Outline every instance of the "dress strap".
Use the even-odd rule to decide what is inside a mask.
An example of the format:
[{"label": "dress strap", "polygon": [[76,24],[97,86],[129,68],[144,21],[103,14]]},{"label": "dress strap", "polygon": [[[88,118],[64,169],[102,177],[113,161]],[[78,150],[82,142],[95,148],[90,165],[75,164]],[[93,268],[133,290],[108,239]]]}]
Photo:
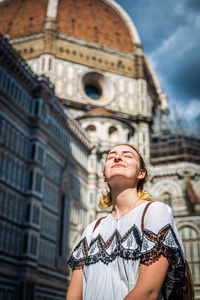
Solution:
[{"label": "dress strap", "polygon": [[106,217],[103,217],[97,220],[93,229],[93,233],[94,232],[101,222],[102,219]]},{"label": "dress strap", "polygon": [[141,223],[141,227],[143,233],[144,227],[144,218],[148,208],[152,202],[153,201],[149,201],[149,203],[145,206],[142,216]]}]

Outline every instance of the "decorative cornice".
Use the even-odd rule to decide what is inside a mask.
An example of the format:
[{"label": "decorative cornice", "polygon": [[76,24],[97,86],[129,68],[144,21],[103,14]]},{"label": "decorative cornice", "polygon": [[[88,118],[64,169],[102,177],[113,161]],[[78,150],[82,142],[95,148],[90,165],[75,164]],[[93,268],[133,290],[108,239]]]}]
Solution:
[{"label": "decorative cornice", "polygon": [[171,177],[175,176],[183,179],[186,175],[188,177],[186,178],[191,178],[195,176],[196,174],[200,174],[199,166],[194,163],[186,162],[181,162],[177,163],[173,163],[166,165],[163,167],[162,165],[158,166],[154,166],[150,165],[149,168],[149,180],[152,180],[156,178],[164,178]]},{"label": "decorative cornice", "polygon": [[66,122],[68,127],[71,131],[73,135],[77,138],[82,141],[82,143],[86,146],[88,150],[91,150],[94,146],[90,139],[88,134],[87,133],[81,126],[72,116],[69,112],[69,111],[65,109],[65,113],[67,117],[66,120]]},{"label": "decorative cornice", "polygon": [[17,78],[21,80],[21,84],[26,86],[30,91],[34,90],[41,84],[50,91],[54,91],[54,87],[47,77],[43,75],[41,76],[36,75],[31,69],[24,59],[22,59],[9,43],[7,39],[5,39],[1,34],[0,36],[0,60],[1,64],[5,66],[5,67],[8,71],[12,72],[12,74],[17,76]]}]

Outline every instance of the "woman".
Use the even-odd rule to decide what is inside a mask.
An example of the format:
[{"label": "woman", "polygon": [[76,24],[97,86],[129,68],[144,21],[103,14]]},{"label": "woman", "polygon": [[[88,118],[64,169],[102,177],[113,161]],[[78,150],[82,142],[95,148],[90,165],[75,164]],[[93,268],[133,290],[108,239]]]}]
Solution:
[{"label": "woman", "polygon": [[185,268],[185,263],[183,246],[174,222],[171,208],[160,202],[154,202],[149,206],[144,219],[144,231],[141,227],[142,215],[147,204],[146,195],[142,190],[147,173],[144,162],[142,158],[135,148],[129,145],[119,145],[112,148],[108,153],[104,168],[104,179],[110,187],[110,197],[103,196],[100,201],[100,205],[107,207],[112,205],[112,210],[106,217],[102,219],[99,225],[95,221],[88,225],[83,234],[79,243],[74,250],[68,262],[74,271],[72,277],[66,298],[68,300],[76,300],[80,299],[91,300],[132,300],[176,299],[172,295],[177,294],[177,291],[182,288]]}]

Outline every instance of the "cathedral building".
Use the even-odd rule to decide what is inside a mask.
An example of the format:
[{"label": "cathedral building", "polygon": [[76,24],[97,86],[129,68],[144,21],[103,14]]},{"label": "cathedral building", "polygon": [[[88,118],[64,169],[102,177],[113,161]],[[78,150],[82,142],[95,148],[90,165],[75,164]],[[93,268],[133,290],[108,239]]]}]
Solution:
[{"label": "cathedral building", "polygon": [[[68,255],[79,238],[85,224],[99,216],[98,201],[103,184],[102,168],[107,151],[117,143],[126,143],[133,144],[143,156],[148,166],[149,172],[149,180],[146,187],[155,200],[162,201],[172,206],[177,225],[184,242],[187,257],[191,267],[196,291],[196,299],[200,299],[200,248],[199,244],[200,234],[200,195],[199,147],[199,140],[190,138],[183,135],[178,136],[168,130],[167,119],[169,113],[167,96],[163,93],[158,80],[143,51],[142,44],[136,28],[128,14],[113,0],[5,0],[0,3],[0,31],[9,41],[18,53],[38,76],[46,75],[55,87],[56,105],[67,111],[66,118],[76,127],[78,139],[83,143],[71,148],[78,156],[79,164],[85,161],[84,170],[77,168],[76,174],[85,184],[83,189],[79,188],[80,193],[76,193],[67,197],[69,205],[69,219],[64,215],[65,224],[68,228],[68,237],[65,236]],[[66,166],[65,171],[65,181],[62,186],[68,193],[74,185],[71,181],[73,175],[71,168]],[[81,137],[84,136],[84,142]]]},{"label": "cathedral building", "polygon": [[[1,266],[0,273],[0,299],[20,300],[43,299],[65,299],[67,284],[66,254],[68,249],[68,239],[72,238],[77,235],[77,225],[80,221],[81,231],[89,222],[87,212],[88,177],[87,164],[88,156],[92,148],[92,144],[87,134],[73,118],[59,100],[55,97],[53,86],[46,77],[35,75],[27,64],[11,47],[4,38],[0,35],[0,262]],[[70,205],[74,206],[74,213],[69,222]]]}]

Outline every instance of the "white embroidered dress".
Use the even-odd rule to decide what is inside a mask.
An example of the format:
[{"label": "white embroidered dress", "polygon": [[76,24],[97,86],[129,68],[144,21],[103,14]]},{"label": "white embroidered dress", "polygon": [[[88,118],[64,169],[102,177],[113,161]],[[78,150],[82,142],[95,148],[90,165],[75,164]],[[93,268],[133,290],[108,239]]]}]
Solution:
[{"label": "white embroidered dress", "polygon": [[159,295],[159,300],[164,299],[164,293],[167,300],[171,292],[182,288],[185,267],[184,248],[173,219],[172,211],[170,207],[160,202],[154,202],[149,206],[144,219],[144,231],[141,230],[141,220],[144,209],[147,204],[143,203],[122,217],[117,219],[108,214],[101,222],[94,232],[93,231],[96,221],[93,222],[87,226],[78,244],[75,248],[68,262],[72,269],[83,269],[83,300],[122,300],[136,284],[138,276],[140,264],[144,264],[148,265],[156,261],[162,255],[173,260],[168,270],[167,275],[161,291],[165,291]]}]

